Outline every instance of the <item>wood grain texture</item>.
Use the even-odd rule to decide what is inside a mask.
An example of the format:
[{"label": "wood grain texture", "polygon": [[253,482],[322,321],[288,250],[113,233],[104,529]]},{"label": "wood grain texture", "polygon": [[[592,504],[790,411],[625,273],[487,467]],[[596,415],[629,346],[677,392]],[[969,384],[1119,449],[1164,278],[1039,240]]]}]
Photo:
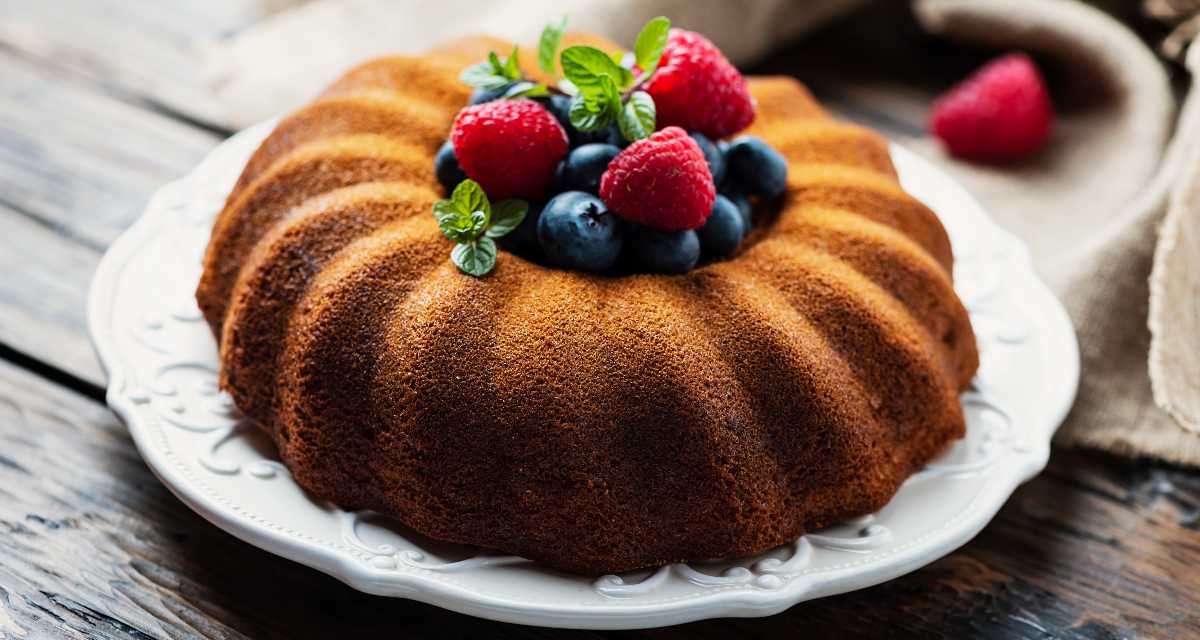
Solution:
[{"label": "wood grain texture", "polygon": [[[144,466],[125,430],[94,397],[103,380],[85,334],[85,292],[101,250],[140,213],[153,189],[189,170],[221,136],[195,123],[215,117],[197,83],[195,41],[237,27],[253,16],[252,0],[125,2],[117,0],[0,0],[0,274],[0,405],[0,638],[317,638],[344,637],[657,638],[889,637],[904,638],[1200,638],[1200,472],[1056,449],[1047,470],[1016,493],[992,523],[961,550],[903,578],[867,590],[805,603],[768,619],[706,621],[667,629],[614,633],[559,631],[490,623],[421,604],[360,594],[331,578],[246,545],[208,524],[175,499]],[[899,32],[901,47],[845,55],[847,35],[836,30],[778,56],[756,71],[790,73],[810,82],[835,111],[907,142],[921,142],[925,106],[933,94],[977,64],[978,53]]]},{"label": "wood grain texture", "polygon": [[39,67],[0,49],[0,168],[0,202],[39,220],[82,243],[102,250],[139,216],[152,190],[186,173],[221,139],[217,135],[99,92],[96,87],[51,69]]},{"label": "wood grain texture", "polygon": [[87,337],[85,300],[90,281],[101,256],[100,251],[75,241],[40,221],[0,204],[0,273],[12,275],[0,278],[0,344],[37,359],[99,387],[104,387],[105,379]]},{"label": "wood grain texture", "polygon": [[0,362],[0,637],[155,638],[317,638],[371,636],[479,637],[496,631],[511,637],[550,637],[552,632],[500,626],[413,602],[362,595],[324,575],[250,547],[205,522],[172,496],[144,466],[125,430],[102,405]]},{"label": "wood grain texture", "polygon": [[101,405],[0,362],[0,636],[118,638],[300,638],[389,636],[551,638],[635,637],[658,638],[705,638],[798,636],[871,637],[884,630],[891,637],[1119,638],[1120,637],[1200,637],[1196,568],[1200,562],[1196,509],[1200,502],[1200,479],[1189,473],[1153,465],[1130,465],[1097,455],[1057,452],[1049,471],[1021,489],[984,533],[958,552],[908,576],[868,590],[799,605],[781,615],[765,619],[708,621],[664,629],[621,633],[564,632],[490,623],[410,601],[362,595],[326,576],[251,547],[209,525],[177,501],[147,470],[122,426]]},{"label": "wood grain texture", "polygon": [[86,292],[102,251],[141,214],[153,190],[191,170],[219,140],[221,136],[110,96],[86,79],[34,64],[0,48],[0,162],[0,270],[13,276],[0,279],[0,343],[101,387],[104,377],[93,355],[86,333]]},{"label": "wood grain texture", "polygon": [[223,111],[205,88],[201,71],[203,42],[244,27],[261,17],[263,4],[255,0],[155,0],[151,2],[132,2],[120,0],[0,0],[0,45],[29,60],[57,70],[70,72],[129,100],[140,102],[145,109],[178,114],[209,126],[221,127],[224,120]]}]

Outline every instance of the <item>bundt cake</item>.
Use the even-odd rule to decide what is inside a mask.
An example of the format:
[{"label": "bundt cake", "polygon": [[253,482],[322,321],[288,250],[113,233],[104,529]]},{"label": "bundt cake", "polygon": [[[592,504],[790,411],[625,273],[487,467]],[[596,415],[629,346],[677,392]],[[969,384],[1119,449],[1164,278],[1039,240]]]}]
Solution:
[{"label": "bundt cake", "polygon": [[900,188],[884,138],[866,129],[831,119],[797,81],[784,77],[748,78],[758,115],[750,130],[780,151],[788,162],[787,190],[778,211],[756,227],[737,256],[678,275],[598,275],[555,269],[501,250],[491,274],[477,279],[456,269],[430,208],[446,194],[434,175],[434,155],[471,90],[457,79],[463,67],[505,44],[477,37],[416,57],[388,57],[353,68],[308,106],[279,122],[247,164],[213,229],[196,298],[220,345],[220,381],[244,414],[269,431],[294,479],[315,497],[347,508],[378,511],[431,538],[515,553],[567,571],[598,575],[665,563],[756,554],[823,526],[880,509],[904,481],[965,432],[959,396],[977,369],[978,355],[969,319],[951,284],[952,253],[946,232],[931,211]]}]

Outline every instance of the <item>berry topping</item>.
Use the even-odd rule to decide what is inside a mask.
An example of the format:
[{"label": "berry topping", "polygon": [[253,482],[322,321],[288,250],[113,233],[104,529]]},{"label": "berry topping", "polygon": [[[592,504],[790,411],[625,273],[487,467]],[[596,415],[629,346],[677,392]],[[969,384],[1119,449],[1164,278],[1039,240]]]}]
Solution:
[{"label": "berry topping", "polygon": [[747,197],[743,195],[730,195],[730,199],[737,208],[743,223],[743,229],[745,233],[749,233],[753,226],[753,206]]},{"label": "berry topping", "polygon": [[677,274],[684,273],[694,268],[700,257],[700,241],[695,231],[666,232],[642,227],[636,232],[630,240],[633,256],[640,266],[651,272]]},{"label": "berry topping", "polygon": [[725,153],[726,171],[736,190],[766,198],[774,198],[780,195],[786,190],[788,168],[786,160],[779,152],[759,138],[752,136],[741,136],[730,143]]},{"label": "berry topping", "polygon": [[715,187],[703,154],[694,140],[678,127],[667,127],[647,139],[636,141],[614,158],[601,180],[600,195],[608,207],[623,217],[652,228],[667,231],[681,231],[701,227],[712,211],[715,194]]},{"label": "berry topping", "polygon": [[715,184],[720,185],[724,177],[725,171],[725,162],[723,153],[714,142],[702,133],[695,132],[690,134],[701,150],[705,157]]},{"label": "berry topping", "polygon": [[723,195],[717,195],[712,213],[703,227],[698,230],[699,241],[706,256],[712,258],[722,258],[727,257],[733,253],[741,242],[745,232],[742,215],[735,204]]},{"label": "berry topping", "polygon": [[563,162],[561,186],[563,190],[585,191],[594,194],[598,193],[601,179],[611,160],[621,153],[621,149],[613,145],[592,143],[583,145],[571,151]]},{"label": "berry topping", "polygon": [[623,242],[623,227],[621,221],[608,210],[602,201],[593,195],[579,191],[569,191],[556,196],[546,204],[540,216],[537,229],[538,241],[546,258],[553,263],[563,267],[596,273],[605,271],[612,267],[621,253]]},{"label": "berry topping", "polygon": [[679,29],[672,29],[658,66],[646,87],[656,106],[659,126],[676,125],[692,131],[698,131],[711,138],[721,138],[742,130],[753,121],[755,114],[754,102],[740,73],[709,40],[696,33]]},{"label": "berry topping", "polygon": [[454,153],[467,176],[478,182],[490,197],[496,199],[519,197],[537,199],[543,196],[558,163],[566,153],[568,146],[567,136],[555,118],[540,103],[527,99],[507,99],[465,107],[456,117],[451,134]]},{"label": "berry topping", "polygon": [[459,164],[454,154],[453,145],[448,141],[439,148],[435,158],[435,169],[436,177],[445,189],[450,193],[466,176]]},{"label": "berry topping", "polygon": [[565,18],[545,26],[536,53],[542,76],[526,77],[515,46],[506,58],[491,50],[485,59],[463,70],[459,79],[475,88],[468,106],[458,113],[447,142],[436,153],[434,172],[452,196],[433,208],[443,234],[455,244],[451,259],[465,273],[481,277],[494,268],[497,244],[533,260],[584,271],[614,275],[628,270],[683,274],[701,261],[731,257],[753,227],[754,205],[787,191],[786,159],[760,139],[748,135],[729,142],[723,138],[751,124],[756,110],[744,79],[713,44],[698,34],[671,28],[669,19],[657,17],[643,25],[632,50],[620,55],[585,45],[562,46]]},{"label": "berry topping", "polygon": [[939,138],[953,155],[970,160],[1003,162],[1021,159],[1040,149],[1049,136],[1054,117],[1053,108],[1041,75],[1032,60],[1024,54],[1017,53],[1005,56],[990,62],[938,99],[934,105],[929,124],[932,133]]}]

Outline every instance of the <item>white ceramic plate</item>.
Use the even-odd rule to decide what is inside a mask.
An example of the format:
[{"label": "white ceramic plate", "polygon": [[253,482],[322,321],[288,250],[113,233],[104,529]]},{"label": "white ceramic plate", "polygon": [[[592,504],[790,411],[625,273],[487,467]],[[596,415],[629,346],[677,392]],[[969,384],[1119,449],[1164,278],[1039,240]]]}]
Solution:
[{"label": "white ceramic plate", "polygon": [[945,174],[908,151],[895,146],[891,151],[904,186],[938,213],[949,232],[956,254],[956,287],[971,313],[983,360],[973,389],[963,396],[969,435],[943,457],[907,482],[888,506],[872,516],[803,538],[757,557],[705,564],[682,564],[598,579],[568,575],[520,558],[434,543],[372,513],[350,513],[313,501],[297,486],[258,431],[241,423],[229,398],[216,389],[216,345],[192,298],[213,219],[245,162],[273,125],[271,121],[242,132],[217,148],[192,174],[157,191],[142,218],[113,245],[100,265],[90,293],[89,320],[94,344],[109,375],[108,403],[128,426],[147,464],[180,499],[216,525],[247,542],[332,575],[367,593],[411,598],[485,618],[536,625],[588,628],[640,628],[718,617],[771,615],[802,601],[874,585],[921,567],[965,543],[989,521],[1016,486],[1045,467],[1051,436],[1073,400],[1078,378],[1078,352],[1072,328],[1059,303],[1035,276],[1025,247],[990,221],[977,202]]}]

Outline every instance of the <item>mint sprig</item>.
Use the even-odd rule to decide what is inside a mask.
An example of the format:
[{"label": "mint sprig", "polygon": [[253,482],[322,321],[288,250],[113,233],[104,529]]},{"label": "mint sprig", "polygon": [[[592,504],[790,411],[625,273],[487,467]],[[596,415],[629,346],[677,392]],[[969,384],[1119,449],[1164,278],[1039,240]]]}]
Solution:
[{"label": "mint sprig", "polygon": [[666,45],[671,24],[669,19],[660,16],[650,20],[639,33],[635,42],[634,53],[636,63],[644,75],[652,74],[657,67]]},{"label": "mint sprig", "polygon": [[639,33],[633,57],[641,72],[636,78],[625,63],[628,57],[621,54],[608,54],[594,47],[579,45],[562,50],[560,61],[563,73],[575,93],[568,116],[572,126],[581,131],[588,132],[604,129],[616,122],[622,136],[631,141],[649,137],[656,129],[656,110],[651,95],[641,90],[657,67],[665,48],[671,23],[666,17],[657,17],[648,22]]},{"label": "mint sprig", "polygon": [[[556,22],[549,22],[543,27],[538,46],[538,65],[547,75],[557,72],[555,58],[563,74],[554,87],[528,80],[521,74],[517,47],[503,60],[494,52],[489,52],[487,59],[464,70],[459,78],[468,85],[490,91],[503,91],[503,98],[541,98],[555,93],[573,96],[568,116],[573,127],[584,132],[600,131],[616,124],[622,136],[631,142],[648,137],[656,130],[656,110],[651,96],[642,90],[658,66],[669,36],[670,20],[662,16],[651,19],[638,34],[632,54],[620,51],[608,53],[594,47],[583,45],[572,46],[560,51],[567,21],[565,16]],[[635,64],[640,71],[636,78],[632,70]]]},{"label": "mint sprig", "polygon": [[494,239],[508,234],[522,222],[528,212],[528,203],[523,200],[515,199],[504,200],[492,205],[482,187],[473,180],[467,179],[458,184],[449,198],[438,201],[432,209],[442,234],[457,244],[451,252],[452,262],[463,272],[478,277],[485,275],[494,268],[497,248]]},{"label": "mint sprig", "polygon": [[619,86],[623,86],[626,74],[632,79],[632,74],[621,66],[602,50],[586,45],[576,45],[563,50],[560,56],[560,63],[564,74],[584,96],[599,89],[601,78],[607,77]]},{"label": "mint sprig", "polygon": [[460,75],[460,80],[471,86],[487,90],[495,90],[503,88],[522,80],[518,58],[518,47],[514,47],[510,55],[502,61],[495,52],[489,52],[487,60],[468,67]]},{"label": "mint sprig", "polygon": [[618,126],[623,137],[631,141],[647,138],[654,132],[656,123],[656,108],[652,97],[644,91],[635,91],[621,109],[618,118]]}]

